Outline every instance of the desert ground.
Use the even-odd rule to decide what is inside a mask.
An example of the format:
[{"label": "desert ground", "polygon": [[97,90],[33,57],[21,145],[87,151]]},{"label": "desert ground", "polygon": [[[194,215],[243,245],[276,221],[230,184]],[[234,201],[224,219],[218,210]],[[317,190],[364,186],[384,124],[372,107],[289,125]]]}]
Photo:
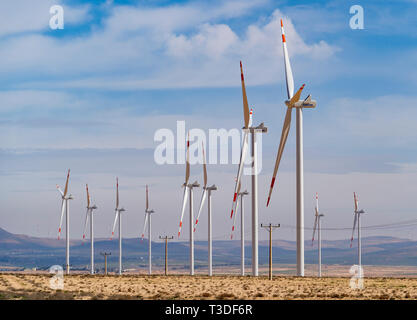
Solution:
[{"label": "desert ground", "polygon": [[343,277],[339,276],[317,278],[312,276],[300,277],[282,275],[274,276],[273,280],[269,280],[265,275],[256,278],[249,276],[218,275],[211,277],[200,275],[193,276],[181,275],[155,275],[149,276],[141,274],[105,275],[72,274],[64,277],[64,288],[60,290],[54,290],[50,288],[50,281],[53,275],[45,272],[23,273],[0,273],[0,299],[80,299],[84,300],[95,299],[220,299],[242,299],[246,300],[261,299],[366,299],[417,299],[417,278],[399,276],[392,278],[376,276],[364,277],[364,289],[350,289],[350,276]]}]

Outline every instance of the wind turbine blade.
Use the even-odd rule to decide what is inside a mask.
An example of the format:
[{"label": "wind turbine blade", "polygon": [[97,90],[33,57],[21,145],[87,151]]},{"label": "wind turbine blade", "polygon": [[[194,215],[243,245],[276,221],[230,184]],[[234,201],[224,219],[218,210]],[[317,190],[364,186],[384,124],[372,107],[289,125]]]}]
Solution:
[{"label": "wind turbine blade", "polygon": [[352,247],[353,238],[354,236],[354,232],[356,227],[357,219],[357,215],[355,211],[354,218],[354,222],[352,232],[350,247]]},{"label": "wind turbine blade", "polygon": [[89,193],[88,184],[86,184],[87,199],[87,208],[91,207],[90,206],[90,197]]},{"label": "wind turbine blade", "polygon": [[111,241],[114,235],[114,232],[116,227],[117,219],[118,219],[119,211],[116,210],[114,222],[112,230],[112,234],[110,239]]},{"label": "wind turbine blade", "polygon": [[319,211],[318,207],[319,209],[318,204],[318,194],[316,191],[316,202],[315,213],[317,217],[319,215]]},{"label": "wind turbine blade", "polygon": [[314,225],[312,239],[312,244],[313,246],[314,238],[315,234],[318,220],[318,216],[316,215],[314,223]]},{"label": "wind turbine blade", "polygon": [[287,87],[287,91],[288,99],[290,99],[293,97],[294,87],[294,81],[291,66],[287,49],[285,34],[282,19],[281,20],[281,28],[282,36],[283,50],[285,66],[286,83]]},{"label": "wind turbine blade", "polygon": [[235,211],[234,207],[237,200],[238,194],[238,190],[243,170],[244,162],[245,160],[248,147],[248,131],[244,131],[243,145],[241,151],[240,160],[236,180],[232,205],[232,208],[230,218],[232,218]]},{"label": "wind turbine blade", "polygon": [[[233,218],[233,222],[231,235],[231,239],[233,239],[234,230],[235,230],[236,219],[238,207],[239,201],[236,201],[235,208],[234,207],[235,213]],[[240,189],[240,185],[239,183],[238,193],[239,195]]]},{"label": "wind turbine blade", "polygon": [[358,210],[358,201],[356,193],[354,191],[354,202],[355,212],[359,211]]},{"label": "wind turbine blade", "polygon": [[63,198],[62,203],[61,216],[60,221],[58,233],[58,241],[60,238],[61,230],[62,226],[64,213],[65,207],[65,201]]},{"label": "wind turbine blade", "polygon": [[296,93],[290,100],[289,105],[290,106],[292,107],[296,102],[300,100],[301,94],[305,86],[305,84],[303,84]]},{"label": "wind turbine blade", "polygon": [[60,193],[62,197],[64,196],[64,192],[62,190],[59,185],[56,185],[57,189]]},{"label": "wind turbine blade", "polygon": [[[188,185],[186,185],[184,189],[184,193],[183,200],[182,208],[180,222],[179,226],[178,237],[180,237],[180,235],[182,227],[182,222],[185,209],[186,203],[187,203],[188,193]],[[190,223],[192,223],[191,220]]]},{"label": "wind turbine blade", "polygon": [[202,143],[203,162],[203,171],[204,177],[203,175],[204,181],[204,189],[207,185],[207,172],[206,159],[204,147],[204,144]]},{"label": "wind turbine blade", "polygon": [[87,208],[86,214],[84,227],[83,232],[83,244],[85,239],[86,233],[88,222],[89,212],[89,208]]},{"label": "wind turbine blade", "polygon": [[249,120],[248,127],[251,127],[252,126],[253,118],[253,110],[251,107],[249,115]]},{"label": "wind turbine blade", "polygon": [[186,172],[185,181],[185,185],[188,185],[189,178],[190,174],[190,170],[189,153],[189,147],[190,143],[189,136],[189,131],[188,134],[187,144],[186,157]]},{"label": "wind turbine blade", "polygon": [[118,177],[116,177],[116,209],[118,209],[119,205],[119,190]]},{"label": "wind turbine blade", "polygon": [[203,206],[206,198],[207,192],[207,191],[204,187],[200,203],[199,209],[195,223],[194,229],[194,233],[195,232],[199,219],[200,215],[202,211]]},{"label": "wind turbine blade", "polygon": [[141,238],[142,236],[142,241],[143,241],[146,228],[147,224],[148,217],[148,213],[146,212],[145,214],[144,223],[142,235]]},{"label": "wind turbine blade", "polygon": [[68,169],[67,177],[64,191],[64,195],[62,196],[66,196],[66,195],[68,191],[68,185],[69,181],[70,169]]},{"label": "wind turbine blade", "polygon": [[271,183],[267,202],[267,206],[269,205],[270,199],[273,189],[277,173],[281,159],[285,144],[289,133],[291,121],[291,116],[292,108],[288,108],[286,114],[282,131],[282,133],[277,156],[274,169],[273,175]]},{"label": "wind turbine blade", "polygon": [[248,128],[249,122],[249,110],[247,98],[245,85],[243,72],[242,63],[240,60],[241,79],[242,91],[243,100],[243,104],[244,122],[245,128]]},{"label": "wind turbine blade", "polygon": [[149,204],[148,191],[148,185],[146,185],[146,212],[149,208]]}]

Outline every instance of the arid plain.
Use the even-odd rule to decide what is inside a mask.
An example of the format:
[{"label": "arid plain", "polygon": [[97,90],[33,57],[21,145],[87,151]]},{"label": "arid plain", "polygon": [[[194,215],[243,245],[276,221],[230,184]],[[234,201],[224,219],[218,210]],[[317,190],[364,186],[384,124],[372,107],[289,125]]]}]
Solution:
[{"label": "arid plain", "polygon": [[[350,289],[350,279],[345,266],[338,271],[336,267],[331,269],[334,275],[321,278],[312,277],[312,269],[305,278],[283,275],[282,270],[274,270],[278,275],[271,281],[264,275],[257,278],[246,276],[217,275],[213,277],[202,275],[191,276],[174,274],[169,276],[159,275],[148,276],[143,274],[127,274],[122,276],[112,275],[105,276],[101,275],[74,274],[64,277],[64,288],[60,290],[54,290],[50,288],[50,281],[53,275],[39,272],[33,273],[0,273],[0,299],[137,299],[242,299],[246,300],[261,299],[378,299],[417,299],[417,279],[413,274],[416,268],[398,267],[386,268],[367,267],[369,277],[364,278],[364,289]],[[380,276],[389,273],[390,277]]]}]

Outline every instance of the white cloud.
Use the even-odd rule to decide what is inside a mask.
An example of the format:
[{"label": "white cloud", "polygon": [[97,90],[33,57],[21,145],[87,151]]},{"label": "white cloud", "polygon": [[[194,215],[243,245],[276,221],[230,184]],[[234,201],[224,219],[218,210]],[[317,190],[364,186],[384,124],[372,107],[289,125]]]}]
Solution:
[{"label": "white cloud", "polygon": [[67,6],[63,5],[63,1],[58,0],[42,0],[38,1],[28,0],[15,0],[11,1],[0,1],[0,37],[3,36],[16,34],[26,32],[36,32],[48,29],[51,15],[49,11],[50,7],[54,5],[62,5],[64,8],[64,15],[65,23],[72,24],[78,23],[88,18],[88,6]]},{"label": "white cloud", "polygon": [[[279,10],[275,10],[268,19],[250,25],[239,33],[230,26],[217,20],[237,17],[247,13],[249,9],[258,6],[265,1],[253,2],[246,1],[234,8],[229,2],[223,2],[214,9],[205,6],[188,5],[159,8],[145,8],[125,6],[114,8],[103,29],[93,29],[91,34],[75,38],[51,38],[46,35],[34,34],[4,40],[4,44],[0,49],[0,58],[4,63],[3,72],[22,76],[30,73],[34,75],[29,82],[20,81],[15,85],[20,88],[33,87],[64,88],[102,88],[120,90],[126,89],[151,88],[238,86],[239,73],[238,62],[242,59],[245,64],[245,69],[250,75],[249,85],[282,82],[283,69],[279,18],[284,17],[290,55],[294,57],[301,56],[305,61],[322,60],[333,56],[338,49],[323,41],[307,44],[297,33],[290,19],[286,19]],[[44,76],[53,76],[55,81],[43,80]]]}]

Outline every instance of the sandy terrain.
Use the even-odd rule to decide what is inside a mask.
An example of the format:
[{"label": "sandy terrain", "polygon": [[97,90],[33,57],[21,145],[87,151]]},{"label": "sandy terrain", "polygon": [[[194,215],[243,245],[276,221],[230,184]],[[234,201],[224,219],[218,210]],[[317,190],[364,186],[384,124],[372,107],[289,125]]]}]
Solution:
[{"label": "sandy terrain", "polygon": [[93,276],[80,274],[76,275],[65,276],[64,290],[52,290],[49,285],[52,275],[48,274],[2,273],[0,277],[0,299],[7,299],[417,299],[417,278],[364,278],[364,290],[352,290],[349,285],[350,278],[333,277],[321,278],[306,277],[304,278],[284,276],[276,277],[271,281],[264,277],[215,276],[211,278],[206,276],[184,276],[174,275],[165,277],[161,275],[152,276],[136,275],[110,276],[97,275]]}]

